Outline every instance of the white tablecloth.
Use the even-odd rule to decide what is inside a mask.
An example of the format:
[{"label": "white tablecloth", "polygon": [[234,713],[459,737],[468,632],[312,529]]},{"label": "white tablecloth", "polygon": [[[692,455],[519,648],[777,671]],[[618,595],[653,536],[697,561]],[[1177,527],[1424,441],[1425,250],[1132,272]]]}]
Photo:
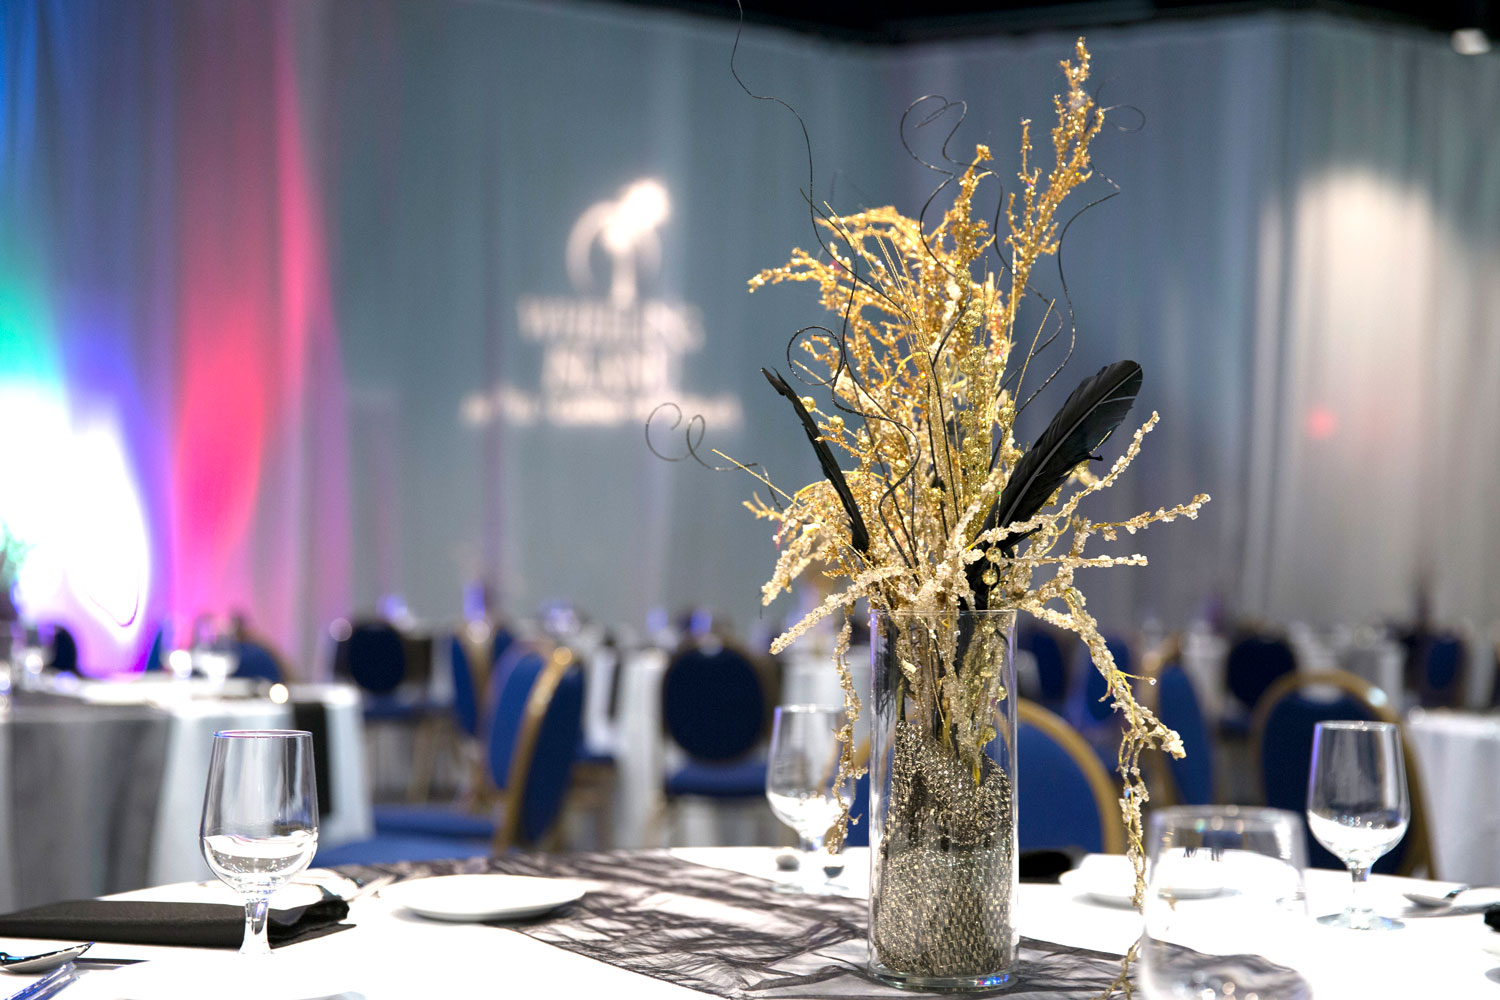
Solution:
[{"label": "white tablecloth", "polygon": [[[350,1000],[499,995],[518,997],[610,997],[614,1000],[703,999],[704,994],[585,958],[496,926],[439,923],[415,917],[374,896],[354,903],[355,929],[295,945],[272,956],[284,976]],[[1483,949],[1500,937],[1475,916],[1408,920],[1404,930],[1384,933],[1350,932],[1308,923],[1303,973],[1318,1000],[1438,997],[1446,999],[1493,996],[1498,987],[1487,975],[1500,966],[1500,957]],[[216,998],[247,968],[236,954],[100,943],[94,950],[102,956],[149,958],[149,964],[121,971],[88,975],[66,994],[72,1000],[159,1000],[165,996],[201,998],[204,982],[213,981]],[[1091,903],[1058,885],[1021,885],[1018,906],[1021,932],[1029,937],[1120,953],[1138,937],[1142,924],[1135,912]],[[772,852],[763,848],[721,848],[676,851],[685,860],[766,877],[774,876]],[[1314,915],[1341,909],[1350,888],[1347,877],[1337,872],[1308,872],[1309,907]],[[1398,892],[1428,883],[1376,876],[1370,886],[1377,910],[1394,913],[1403,905]],[[234,900],[227,887],[183,885],[132,894],[154,898]],[[851,850],[849,876],[858,882],[868,856]],[[0,940],[0,948],[42,950],[48,942]],[[159,987],[124,990],[121,985],[150,979]]]},{"label": "white tablecloth", "polygon": [[1500,884],[1500,716],[1446,711],[1417,711],[1408,717],[1407,730],[1426,795],[1435,864],[1442,878],[1478,884]]}]

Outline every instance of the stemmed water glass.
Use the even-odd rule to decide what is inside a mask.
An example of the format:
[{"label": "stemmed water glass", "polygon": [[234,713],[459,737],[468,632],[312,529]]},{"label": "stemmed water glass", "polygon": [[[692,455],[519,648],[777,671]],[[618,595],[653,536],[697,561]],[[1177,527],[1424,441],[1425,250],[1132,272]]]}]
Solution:
[{"label": "stemmed water glass", "polygon": [[1369,722],[1320,722],[1314,731],[1306,814],[1314,838],[1349,867],[1354,883],[1349,906],[1341,913],[1318,917],[1320,923],[1360,930],[1402,928],[1403,922],[1373,914],[1364,900],[1362,886],[1367,882],[1370,867],[1403,838],[1411,816],[1399,730],[1394,724]]},{"label": "stemmed water glass", "polygon": [[819,871],[833,866],[825,845],[826,835],[852,797],[852,786],[846,781],[841,787],[838,778],[841,745],[837,735],[846,718],[843,709],[811,705],[780,705],[775,712],[765,792],[776,817],[796,831],[802,856],[799,881],[782,887],[785,891],[824,894],[839,892],[837,885],[819,878]]},{"label": "stemmed water glass", "polygon": [[311,733],[299,731],[223,731],[214,736],[201,828],[202,851],[212,871],[244,897],[246,917],[242,954],[267,955],[270,950],[267,926],[269,900],[279,887],[308,866],[317,848],[318,824]]}]

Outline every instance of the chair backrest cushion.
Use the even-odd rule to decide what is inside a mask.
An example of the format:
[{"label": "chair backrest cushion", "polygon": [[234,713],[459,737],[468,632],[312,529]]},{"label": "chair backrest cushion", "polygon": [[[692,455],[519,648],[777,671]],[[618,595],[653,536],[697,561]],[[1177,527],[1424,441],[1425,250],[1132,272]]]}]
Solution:
[{"label": "chair backrest cushion", "polygon": [[449,652],[453,686],[453,708],[455,721],[462,732],[472,737],[478,735],[478,700],[474,676],[464,644],[459,635],[452,635],[449,641]]},{"label": "chair backrest cushion", "polygon": [[1092,786],[1076,760],[1051,734],[1023,719],[1018,724],[1018,839],[1021,850],[1078,847],[1091,853],[1104,850],[1103,828]]},{"label": "chair backrest cushion", "polygon": [[533,644],[519,641],[512,643],[496,664],[491,686],[487,726],[483,737],[487,750],[486,754],[491,780],[497,788],[504,789],[508,783],[516,740],[532,688],[546,663],[543,653]]},{"label": "chair backrest cushion", "polygon": [[1067,669],[1061,646],[1054,635],[1040,628],[1033,627],[1022,629],[1018,628],[1017,646],[1031,653],[1036,661],[1040,695],[1043,703],[1060,704],[1066,697],[1068,685]]},{"label": "chair backrest cushion", "polygon": [[546,833],[561,812],[568,791],[572,768],[581,743],[584,694],[584,672],[576,662],[563,675],[553,692],[539,728],[526,775],[519,829],[521,842],[534,845]]},{"label": "chair backrest cushion", "polygon": [[1168,757],[1168,766],[1182,804],[1205,805],[1214,803],[1214,746],[1192,682],[1185,669],[1174,660],[1163,668],[1157,678],[1158,716],[1163,723],[1179,733],[1187,755],[1182,759]]},{"label": "chair backrest cushion", "polygon": [[283,681],[282,671],[276,655],[264,644],[256,640],[247,638],[236,641],[235,646],[237,657],[235,676],[243,678],[262,680],[278,683]]},{"label": "chair backrest cushion", "polygon": [[1422,651],[1421,696],[1422,703],[1429,707],[1455,706],[1461,701],[1462,669],[1466,652],[1463,640],[1453,636],[1436,636],[1426,643]]},{"label": "chair backrest cushion", "polygon": [[752,663],[742,654],[725,646],[710,650],[694,647],[676,654],[668,668],[662,686],[663,721],[669,734],[690,756],[707,761],[731,760],[743,756],[759,742],[764,726],[766,697]]},{"label": "chair backrest cushion", "polygon": [[351,679],[361,688],[373,694],[386,694],[398,687],[404,679],[406,671],[406,652],[400,633],[390,624],[382,622],[366,622],[355,625],[347,639],[343,640],[340,657]]},{"label": "chair backrest cushion", "polygon": [[[1082,691],[1083,703],[1078,714],[1082,724],[1087,725],[1102,723],[1113,717],[1112,699],[1108,698],[1108,686],[1104,676],[1093,661],[1087,645],[1080,645],[1079,668],[1083,675],[1082,682],[1078,687]],[[1132,667],[1131,651],[1128,644],[1123,638],[1116,636],[1106,636],[1105,641],[1118,669],[1129,674]]]},{"label": "chair backrest cushion", "polygon": [[1267,689],[1282,676],[1296,670],[1296,659],[1289,645],[1279,639],[1248,635],[1236,642],[1229,652],[1226,665],[1226,681],[1231,692],[1247,709],[1253,709]]}]

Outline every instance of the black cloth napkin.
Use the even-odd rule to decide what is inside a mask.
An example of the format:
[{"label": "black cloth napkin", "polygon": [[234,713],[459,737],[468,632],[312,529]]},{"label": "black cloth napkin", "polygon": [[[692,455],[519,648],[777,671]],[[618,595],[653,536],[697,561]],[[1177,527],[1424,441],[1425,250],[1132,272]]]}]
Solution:
[{"label": "black cloth napkin", "polygon": [[[221,904],[123,900],[79,900],[44,905],[0,916],[0,937],[40,938],[137,944],[238,948],[244,937],[244,908]],[[354,926],[340,923],[349,913],[348,903],[341,899],[327,899],[305,906],[269,911],[268,934],[272,948],[318,937]]]},{"label": "black cloth napkin", "polygon": [[331,768],[331,755],[326,706],[321,700],[292,702],[293,728],[310,732],[313,749],[313,760],[318,810],[321,817],[328,817],[333,811]]}]

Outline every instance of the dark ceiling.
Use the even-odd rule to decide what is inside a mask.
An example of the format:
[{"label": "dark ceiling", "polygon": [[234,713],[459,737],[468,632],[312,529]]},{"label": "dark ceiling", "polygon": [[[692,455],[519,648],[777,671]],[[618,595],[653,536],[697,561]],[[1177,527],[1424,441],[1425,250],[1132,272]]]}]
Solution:
[{"label": "dark ceiling", "polygon": [[[1410,25],[1446,33],[1458,28],[1481,27],[1493,38],[1500,32],[1500,0],[1367,0],[1360,2],[1317,0],[1083,0],[1050,3],[1045,0],[914,0],[904,3],[868,0],[744,0],[746,23],[772,25],[840,40],[873,44],[896,44],[995,33],[1007,33],[1133,23],[1163,18],[1201,17],[1269,9],[1311,11]],[[736,0],[615,0],[622,3],[680,10],[709,16],[739,18]]]}]

